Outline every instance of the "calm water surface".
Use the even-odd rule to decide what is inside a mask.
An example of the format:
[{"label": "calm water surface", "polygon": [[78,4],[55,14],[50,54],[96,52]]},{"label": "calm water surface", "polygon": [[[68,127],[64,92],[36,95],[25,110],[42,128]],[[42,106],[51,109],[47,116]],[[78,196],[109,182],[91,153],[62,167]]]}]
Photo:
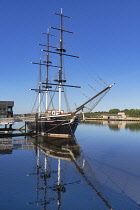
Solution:
[{"label": "calm water surface", "polygon": [[78,127],[76,133],[76,139],[48,139],[40,137],[24,138],[24,137],[0,139],[0,164],[1,168],[0,173],[0,209],[53,209],[58,209],[67,210],[71,209],[78,210],[84,209],[95,210],[114,209],[119,210],[140,209],[140,166],[139,162],[140,158],[140,123],[128,124],[124,122],[117,123],[113,122],[109,123],[105,122],[89,122],[87,123],[81,123]]}]

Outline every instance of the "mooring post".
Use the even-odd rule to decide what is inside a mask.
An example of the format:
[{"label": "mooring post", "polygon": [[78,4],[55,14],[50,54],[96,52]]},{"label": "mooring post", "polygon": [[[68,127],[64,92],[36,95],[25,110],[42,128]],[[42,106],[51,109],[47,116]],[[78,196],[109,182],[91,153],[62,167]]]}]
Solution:
[{"label": "mooring post", "polygon": [[9,124],[9,129],[12,129],[12,124]]},{"label": "mooring post", "polygon": [[25,120],[25,134],[27,130],[26,131],[27,127],[26,128],[27,125]]}]

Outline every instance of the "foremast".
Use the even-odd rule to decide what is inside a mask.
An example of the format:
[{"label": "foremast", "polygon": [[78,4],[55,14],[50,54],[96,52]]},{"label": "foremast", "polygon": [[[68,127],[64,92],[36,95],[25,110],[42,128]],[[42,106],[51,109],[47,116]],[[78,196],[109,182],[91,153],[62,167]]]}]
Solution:
[{"label": "foremast", "polygon": [[50,45],[50,36],[54,36],[56,35],[52,35],[49,30],[49,28],[47,32],[48,33],[41,33],[47,35],[47,44],[45,45],[39,44],[42,46],[46,46],[47,50],[48,54],[47,52],[46,59],[47,60],[43,62],[47,63],[45,64],[46,66],[46,81],[45,85],[46,93],[46,113],[48,110],[48,94],[50,90],[49,89],[53,87],[49,85],[49,68],[50,66],[55,67],[57,66],[53,66],[51,61],[50,60],[50,47],[52,48],[56,48],[51,46]]}]

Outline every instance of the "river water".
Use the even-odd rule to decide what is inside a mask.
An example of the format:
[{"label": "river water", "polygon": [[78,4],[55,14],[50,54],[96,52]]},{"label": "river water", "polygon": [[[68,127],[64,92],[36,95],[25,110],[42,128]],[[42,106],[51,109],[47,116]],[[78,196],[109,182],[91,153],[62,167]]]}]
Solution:
[{"label": "river water", "polygon": [[81,123],[78,127],[75,136],[77,138],[69,139],[46,138],[37,136],[31,137],[6,138],[0,139],[0,164],[1,168],[0,173],[0,209],[42,209],[83,210],[102,210],[106,209],[127,210],[140,209],[140,127],[140,123],[113,122],[101,121],[97,122],[93,121],[91,122]]}]

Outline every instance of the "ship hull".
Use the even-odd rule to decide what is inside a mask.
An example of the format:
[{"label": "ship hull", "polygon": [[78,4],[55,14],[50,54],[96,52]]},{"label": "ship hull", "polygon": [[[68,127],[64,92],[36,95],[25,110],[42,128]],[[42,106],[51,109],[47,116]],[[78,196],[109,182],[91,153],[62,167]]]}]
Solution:
[{"label": "ship hull", "polygon": [[28,130],[31,133],[40,133],[44,135],[53,136],[63,136],[65,137],[74,136],[74,134],[76,130],[77,126],[79,122],[78,118],[73,119],[75,120],[70,119],[66,120],[61,119],[53,120],[43,120],[39,119],[38,121],[29,121],[27,122]]}]

